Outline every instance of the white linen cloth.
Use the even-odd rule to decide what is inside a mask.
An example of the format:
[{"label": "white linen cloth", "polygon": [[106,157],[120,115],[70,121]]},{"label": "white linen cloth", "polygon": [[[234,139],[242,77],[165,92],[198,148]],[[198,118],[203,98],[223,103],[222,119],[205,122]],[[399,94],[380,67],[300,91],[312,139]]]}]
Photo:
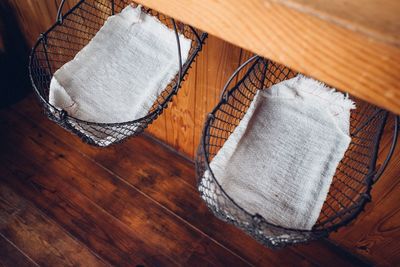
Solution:
[{"label": "white linen cloth", "polygon": [[[272,224],[294,229],[310,230],[318,219],[336,169],[351,141],[349,134],[350,110],[356,107],[354,103],[341,93],[328,88],[319,82],[300,75],[280,83],[264,91],[259,91],[244,117],[209,165],[216,179],[227,194],[240,206],[251,214],[259,214]],[[205,175],[211,175],[208,171]]]},{"label": "white linen cloth", "polygon": [[[175,32],[164,25],[156,18],[142,12],[140,6],[135,8],[129,5],[119,14],[109,17],[104,25],[87,45],[69,62],[56,71],[50,85],[49,102],[56,107],[65,110],[70,115],[82,120],[100,123],[114,123],[130,121],[141,118],[146,115],[160,94],[171,81],[179,71],[179,67],[177,43]],[[179,38],[181,47],[182,65],[186,62],[192,42],[180,34]],[[96,137],[98,141],[107,139],[106,133]],[[80,127],[79,131],[84,132],[93,138],[93,134]]]}]

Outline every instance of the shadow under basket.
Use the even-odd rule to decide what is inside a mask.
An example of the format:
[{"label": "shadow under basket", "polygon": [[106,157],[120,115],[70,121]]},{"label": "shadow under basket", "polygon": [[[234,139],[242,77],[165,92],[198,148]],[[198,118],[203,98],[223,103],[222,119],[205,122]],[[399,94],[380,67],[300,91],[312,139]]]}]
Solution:
[{"label": "shadow under basket", "polygon": [[[260,57],[254,56],[244,63],[230,78],[223,91],[220,101],[210,114],[206,120],[202,138],[196,160],[196,171],[198,187],[202,198],[217,217],[238,227],[266,246],[273,248],[277,248],[292,244],[305,242],[325,237],[331,232],[349,223],[364,209],[365,204],[371,200],[370,191],[373,184],[382,173],[392,155],[396,143],[398,127],[398,119],[395,115],[395,127],[392,145],[387,157],[381,166],[377,167],[377,155],[382,134],[389,116],[388,112],[365,102],[356,100],[357,109],[351,111],[351,123],[350,130],[352,141],[337,169],[319,217],[312,230],[302,230],[290,229],[269,223],[262,216],[251,214],[236,203],[224,190],[218,182],[210,166],[211,161],[242,119],[252,102],[257,90],[269,87],[284,80],[294,77],[296,73],[286,67]],[[268,159],[264,159],[267,164]]]},{"label": "shadow under basket", "polygon": [[[130,121],[119,123],[98,123],[81,120],[70,115],[66,111],[58,109],[49,103],[49,93],[50,83],[55,71],[74,58],[79,51],[88,44],[104,24],[108,17],[117,13],[133,2],[126,0],[81,0],[62,16],[62,10],[66,0],[63,0],[60,4],[56,23],[48,30],[41,35],[32,50],[29,67],[30,76],[34,89],[38,96],[47,116],[52,120],[66,129],[76,134],[85,142],[92,145],[103,146],[119,142],[127,137],[139,134],[161,114],[169,102],[178,91],[189,69],[195,58],[201,50],[207,34],[150,9],[142,7],[142,11],[157,18],[164,24],[175,32],[179,57],[175,58],[179,64],[179,71],[171,82],[161,93],[150,109],[146,116]],[[182,34],[192,41],[191,47],[186,62],[182,62],[178,34]],[[109,140],[105,142],[100,142],[92,137],[105,134]]]}]

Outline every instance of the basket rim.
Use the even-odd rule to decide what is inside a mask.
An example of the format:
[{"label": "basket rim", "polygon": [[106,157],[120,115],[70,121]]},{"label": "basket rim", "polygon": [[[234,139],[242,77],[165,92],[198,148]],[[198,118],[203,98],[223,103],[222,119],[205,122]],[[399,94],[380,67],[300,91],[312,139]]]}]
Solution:
[{"label": "basket rim", "polygon": [[[223,188],[216,178],[210,166],[209,156],[207,156],[206,142],[207,132],[210,126],[210,122],[215,118],[215,113],[219,110],[222,105],[226,103],[227,99],[234,91],[238,89],[237,85],[244,79],[242,78],[231,88],[222,93],[220,100],[218,103],[208,115],[205,121],[202,133],[201,141],[199,147],[199,152],[196,158],[196,171],[198,186],[199,187],[202,179],[204,178],[205,171],[209,171],[211,177],[223,194],[226,197],[239,209],[247,215],[253,218],[256,216],[260,216],[262,218],[262,222],[272,227],[296,233],[300,233],[316,235],[325,235],[342,227],[348,224],[356,218],[364,209],[366,204],[371,201],[371,190],[374,183],[384,171],[376,171],[377,156],[381,139],[389,112],[382,109],[379,109],[369,121],[376,117],[378,114],[383,113],[377,133],[374,137],[376,142],[375,142],[370,162],[369,171],[364,177],[367,189],[365,193],[359,197],[358,202],[349,206],[346,210],[350,215],[334,225],[324,228],[313,228],[310,230],[306,230],[290,228],[285,227],[268,222],[265,218],[259,215],[250,213],[235,202]],[[393,135],[391,151],[393,149],[397,140],[398,127],[396,127]],[[205,167],[204,172],[200,170],[198,165],[200,161],[197,159],[201,156],[205,159],[201,162]],[[248,64],[254,60],[261,60],[271,61],[256,55],[253,59],[242,64]],[[390,160],[392,154],[390,150],[387,156],[386,161]],[[397,125],[399,118],[395,115],[395,125]],[[244,76],[245,78],[252,69],[250,68]],[[226,89],[228,85],[233,79],[230,79],[224,89]],[[256,61],[253,66],[257,63]]]},{"label": "basket rim", "polygon": [[[64,110],[60,109],[49,103],[38,89],[33,77],[34,76],[32,71],[33,67],[33,62],[36,52],[36,50],[40,44],[45,44],[46,40],[48,34],[58,27],[63,25],[57,21],[44,32],[40,34],[30,52],[28,69],[30,80],[36,94],[44,105],[46,109],[53,109],[63,113],[65,118],[95,126],[120,126],[128,124],[139,123],[148,119],[152,119],[158,116],[163,111],[182,85],[184,78],[195,58],[202,49],[205,40],[209,35],[205,32],[201,31],[201,36],[194,27],[186,24],[194,34],[196,38],[196,47],[192,54],[187,58],[186,62],[181,62],[179,38],[177,40],[177,45],[179,56],[179,62],[182,72],[176,74],[174,79],[171,82],[177,77],[177,82],[172,88],[171,92],[167,95],[159,106],[144,116],[133,120],[121,122],[108,122],[102,123],[83,120],[70,115]],[[69,16],[77,8],[87,0],[81,0],[76,4],[62,16],[63,20]],[[143,7],[146,13],[152,11],[152,9],[145,7]],[[175,20],[171,17],[164,15],[168,18],[172,20],[175,26]],[[178,35],[180,34],[175,27],[174,31]],[[169,85],[161,91],[164,92]],[[50,76],[53,77],[54,73]]]}]

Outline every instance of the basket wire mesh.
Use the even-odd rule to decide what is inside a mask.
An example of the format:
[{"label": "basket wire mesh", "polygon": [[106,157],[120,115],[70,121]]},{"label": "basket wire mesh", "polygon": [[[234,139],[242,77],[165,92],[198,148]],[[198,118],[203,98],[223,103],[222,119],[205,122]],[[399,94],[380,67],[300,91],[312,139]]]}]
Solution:
[{"label": "basket wire mesh", "polygon": [[[119,123],[98,123],[81,120],[70,115],[66,111],[58,109],[49,103],[49,89],[51,80],[55,71],[74,58],[77,53],[90,41],[104,24],[108,17],[119,12],[125,7],[133,2],[126,0],[81,0],[62,16],[62,9],[66,0],[63,0],[60,5],[56,23],[48,30],[41,35],[32,50],[29,68],[30,76],[34,89],[38,96],[47,116],[52,120],[66,129],[78,135],[85,142],[93,145],[104,146],[119,142],[127,137],[139,134],[161,114],[173,97],[178,91],[184,78],[196,57],[201,50],[207,34],[175,20],[148,8],[142,8],[143,12],[156,17],[169,28],[174,30],[176,35],[181,34],[193,41],[186,62],[181,61],[179,38],[177,38],[177,47],[179,55],[179,61],[180,71],[162,92],[154,103],[146,116],[131,121]],[[107,136],[111,139],[107,143],[95,141],[93,137],[101,139],[101,136]]]},{"label": "basket wire mesh", "polygon": [[[350,131],[352,139],[351,143],[336,171],[326,200],[324,204],[317,222],[310,231],[304,230],[289,229],[276,225],[271,224],[259,215],[250,214],[239,205],[225,192],[216,179],[210,166],[211,161],[242,119],[250,105],[257,91],[271,86],[284,80],[294,77],[297,73],[284,66],[255,55],[242,65],[230,78],[223,91],[220,101],[206,119],[201,142],[198,151],[196,161],[196,172],[199,192],[202,198],[217,217],[240,228],[268,247],[277,248],[292,244],[304,242],[328,236],[329,233],[350,222],[363,210],[365,204],[371,199],[370,192],[373,183],[383,171],[376,168],[377,156],[380,139],[388,116],[388,112],[365,102],[356,100],[357,109],[351,111],[351,124]],[[396,127],[391,150],[386,161],[390,159],[396,142],[398,126]],[[233,81],[237,82],[230,86]],[[207,170],[210,175],[206,174]]]}]

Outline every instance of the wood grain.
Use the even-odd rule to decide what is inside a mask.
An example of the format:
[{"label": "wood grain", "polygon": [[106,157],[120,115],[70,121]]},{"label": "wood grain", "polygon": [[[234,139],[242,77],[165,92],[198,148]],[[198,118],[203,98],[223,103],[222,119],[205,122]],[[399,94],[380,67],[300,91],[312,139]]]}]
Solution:
[{"label": "wood grain", "polygon": [[15,245],[19,250],[24,252],[22,259],[24,258],[34,264],[42,266],[82,266],[84,262],[88,266],[107,266],[103,261],[89,251],[86,247],[75,240],[42,214],[33,206],[6,186],[0,184],[0,199],[1,221],[0,234]]},{"label": "wood grain", "polygon": [[334,1],[324,0],[314,0],[310,1],[304,0],[275,0],[278,2],[289,7],[314,16],[331,22],[353,31],[362,33],[375,39],[381,40],[386,43],[400,44],[400,22],[399,18],[400,6],[400,2],[395,0],[360,0],[356,1],[338,0]]},{"label": "wood grain", "polygon": [[[23,194],[55,221],[90,249],[98,254],[113,265],[128,266],[132,264],[144,264],[155,265],[155,263],[160,262],[167,266],[174,266],[176,263],[165,257],[154,252],[132,233],[128,231],[110,215],[101,211],[95,204],[89,202],[75,191],[71,190],[68,192],[57,187],[48,187],[48,185],[42,182],[33,181],[30,186],[26,186],[15,173],[15,167],[10,166],[7,171],[2,168],[2,172],[10,176],[13,181],[6,181],[13,189]],[[48,176],[40,175],[46,179],[51,180]],[[63,191],[62,195],[59,191]]]},{"label": "wood grain", "polygon": [[[294,8],[280,5],[302,0],[289,0],[271,4],[267,1],[252,1],[236,3],[241,10],[237,15],[234,6],[225,1],[185,1],[171,0],[168,5],[180,7],[170,12],[183,18],[190,13],[190,20],[199,25],[206,25],[215,34],[259,53],[271,54],[277,60],[305,70],[314,77],[327,77],[326,81],[331,80],[365,95],[365,99],[373,98],[383,105],[382,98],[390,100],[392,106],[399,104],[397,91],[393,93],[391,87],[385,87],[389,81],[398,88],[398,80],[392,80],[398,69],[398,49],[389,49],[390,45],[371,40],[365,41],[365,33],[359,32],[349,38],[349,30],[340,25],[331,27],[328,22],[321,22],[313,11],[323,12],[327,6],[309,6],[307,12],[302,12]],[[78,139],[47,120],[40,112],[35,101],[28,99],[13,110],[23,115],[18,120],[30,119],[47,134],[45,138],[57,143],[63,143],[112,172],[111,176],[119,176],[146,196],[222,245],[245,261],[255,265],[268,265],[280,263],[285,259],[288,266],[304,261],[308,264],[331,266],[346,256],[333,254],[332,249],[319,242],[278,252],[267,250],[233,227],[223,224],[211,216],[201,202],[195,189],[193,165],[166,149],[154,149],[158,144],[147,137],[134,139],[110,149],[100,150],[84,145]],[[155,121],[148,132],[192,158],[200,138],[204,118],[217,101],[223,84],[240,61],[249,56],[249,52],[211,36],[190,73],[184,86],[175,98],[171,109]],[[373,200],[360,217],[349,226],[332,235],[333,241],[354,253],[360,254],[372,262],[385,266],[396,265],[400,262],[398,205],[400,168],[399,163],[400,154],[398,149],[385,174],[373,189]],[[62,204],[73,214],[87,214],[87,218],[80,216],[76,218],[82,222],[94,224],[93,234],[89,239],[85,227],[68,222],[75,217],[67,214],[67,218],[63,217],[66,209],[55,204],[58,200],[55,195],[40,195],[34,188],[22,189],[26,184],[22,181],[13,181],[11,177],[25,175],[18,173],[10,173],[9,184],[45,211],[49,208],[48,215],[96,253],[105,254],[108,261],[114,263],[120,260],[138,259],[129,253],[130,247],[134,251],[140,250],[132,241],[142,244],[139,239],[119,229],[109,239],[124,243],[122,247],[110,248],[108,242],[103,239],[103,233],[116,226],[114,217],[107,213],[97,214],[99,207],[93,204],[90,197],[83,196],[75,186],[73,192],[63,196]],[[32,44],[40,33],[47,29],[54,22],[56,9],[53,0],[8,0],[16,11],[28,42]],[[154,257],[147,244],[143,246],[150,263],[161,262],[176,264],[160,253]],[[40,161],[43,166],[37,167],[33,159],[29,159],[27,165],[32,167],[30,174],[39,168],[43,181],[55,174],[42,171],[47,162]],[[36,149],[12,157],[18,163],[17,157],[35,157],[27,153],[42,157],[44,152]],[[19,133],[20,141],[29,138],[38,142],[47,142],[33,134],[28,137]],[[68,188],[73,182],[64,177],[61,189]],[[69,196],[86,202],[84,208],[80,207],[79,201],[70,203]],[[14,139],[15,147],[8,146],[10,150],[20,149],[19,140]],[[37,128],[24,125],[22,129],[35,133]],[[386,134],[383,149],[387,150],[390,136]],[[208,240],[201,236],[197,242],[207,244]],[[213,255],[203,262],[217,261]],[[255,13],[246,13],[249,7],[256,9]],[[188,256],[188,260],[208,253]],[[203,14],[205,9],[210,19],[205,20]],[[356,23],[362,17],[350,18]],[[330,7],[344,3],[336,1]],[[302,19],[302,24],[292,24]],[[362,5],[356,1],[350,5]],[[235,19],[228,19],[230,15],[235,15]],[[10,165],[17,169],[16,162]],[[363,85],[365,89],[352,85]],[[167,126],[173,130],[167,133]],[[335,14],[336,18],[340,19],[340,14]],[[52,163],[55,159],[47,158]],[[191,249],[201,246],[196,244]],[[315,253],[322,256],[315,258]],[[316,4],[317,0],[308,3]]]},{"label": "wood grain", "polygon": [[39,266],[13,244],[8,240],[1,236],[0,239],[0,266],[9,267],[16,267],[14,266],[24,267]]},{"label": "wood grain", "polygon": [[[300,261],[307,265],[318,265],[333,266],[330,264],[342,259],[342,266],[352,266],[359,261],[331,252],[330,248],[321,244],[309,249],[305,245],[298,248],[290,248],[279,251],[270,251],[236,228],[220,221],[213,216],[201,200],[195,186],[193,164],[165,148],[156,146],[153,140],[145,136],[131,139],[124,143],[104,149],[100,149],[83,144],[78,139],[46,119],[38,110],[37,106],[33,104],[32,99],[28,99],[18,105],[15,110],[27,119],[31,119],[41,128],[49,132],[53,137],[65,140],[66,144],[82,153],[104,167],[117,177],[121,177],[128,185],[135,188],[176,215],[181,220],[186,222],[223,246],[250,264],[261,266],[277,265],[281,264],[290,265],[297,265]],[[203,255],[208,255],[212,258],[204,258],[201,262],[213,261],[222,252],[206,253],[200,252],[210,250],[207,246],[211,246],[207,240],[202,240],[193,250],[196,255],[192,255],[187,259],[190,261]],[[326,256],[313,260],[311,255],[317,251]],[[218,258],[218,263],[223,259]],[[225,259],[229,263],[231,259]]]},{"label": "wood grain", "polygon": [[[167,2],[151,0],[138,0],[143,4],[197,27],[238,46],[286,65],[300,72],[325,82],[330,85],[365,100],[400,114],[400,90],[398,86],[400,79],[397,73],[400,68],[400,47],[365,34],[355,31],[350,27],[344,27],[325,19],[321,16],[315,16],[287,6],[278,1],[253,0],[245,1],[195,1],[173,0]],[[398,14],[399,10],[391,9],[383,3],[380,8],[387,8],[393,14]]]},{"label": "wood grain", "polygon": [[[248,266],[244,262],[238,261],[234,259],[229,255],[228,251],[221,252],[218,246],[213,242],[208,239],[204,239],[201,246],[196,247],[187,262],[187,266],[197,267],[210,266],[239,266],[237,267],[244,266]],[[207,255],[207,257],[203,256]]]},{"label": "wood grain", "polygon": [[[130,262],[138,262],[138,255],[155,253],[165,255],[166,248],[180,260],[184,260],[186,248],[196,243],[200,236],[192,230],[187,231],[187,227],[172,222],[170,216],[157,206],[150,202],[140,194],[125,189],[115,178],[112,182],[107,179],[110,175],[98,168],[89,166],[97,166],[87,162],[83,157],[71,157],[68,151],[60,149],[55,151],[50,147],[40,145],[44,141],[36,138],[46,138],[45,133],[32,137],[33,141],[28,141],[23,143],[26,150],[19,151],[26,155],[36,155],[44,161],[32,162],[18,154],[20,163],[35,171],[24,174],[30,176],[41,176],[33,181],[40,192],[49,196],[49,203],[54,203],[57,198],[61,199],[60,212],[65,209],[64,213],[71,213],[76,216],[75,212],[79,210],[88,217],[82,224],[95,229],[94,225],[101,224],[97,227],[103,230],[97,238],[105,240],[104,246],[113,239],[119,250],[124,250]],[[7,163],[9,172],[16,173],[18,166],[8,161],[2,163]],[[184,236],[188,237],[188,243],[178,243],[175,239]],[[45,161],[51,162],[54,168],[49,166],[45,169],[40,167]],[[109,261],[116,265],[120,260],[121,256],[112,261],[109,255],[107,255]],[[89,169],[85,172],[76,169],[84,166]],[[146,208],[146,210],[135,208],[139,205]],[[54,180],[47,178],[52,176],[59,179]],[[96,212],[99,208],[105,212]],[[9,138],[9,143],[16,145]],[[85,177],[93,180],[82,179]],[[52,210],[49,206],[45,209]],[[10,154],[9,160],[13,159]],[[68,205],[64,208],[64,203]],[[120,229],[120,233],[115,229]],[[60,146],[57,142],[55,145]],[[82,194],[78,193],[78,189]]]},{"label": "wood grain", "polygon": [[181,88],[170,104],[164,115],[166,123],[165,133],[167,138],[163,139],[174,148],[188,155],[193,155],[194,151],[193,136],[190,130],[194,128],[195,106],[196,81],[197,69],[197,62],[195,62],[190,70],[183,83]]},{"label": "wood grain", "polygon": [[[13,175],[15,179],[4,177],[5,181],[16,190],[21,190],[24,177],[29,177],[35,186],[22,189],[23,193],[33,201],[64,227],[94,251],[113,264],[129,265],[129,262],[137,264],[144,263],[151,265],[185,265],[185,262],[196,249],[202,245],[201,239],[205,236],[190,225],[179,220],[167,210],[104,169],[57,139],[48,143],[44,140],[52,138],[45,132],[36,128],[31,124],[21,123],[21,120],[15,120],[6,115],[4,118],[7,125],[14,125],[18,127],[10,138],[2,135],[2,139],[10,145],[4,145],[6,153],[0,156],[2,164],[1,172]],[[17,145],[16,140],[21,138],[22,131],[31,132],[28,139],[19,144],[24,147],[15,152],[11,152],[10,148]],[[20,175],[17,170],[20,163],[28,169]],[[231,253],[218,246],[217,253]],[[32,159],[23,155],[35,155],[36,161]],[[14,162],[15,157],[19,159],[18,167]],[[77,221],[83,222],[78,225],[70,222]],[[41,167],[46,163],[51,162],[46,168]],[[146,183],[146,177],[141,176],[142,181]],[[87,239],[85,231],[92,237]],[[61,216],[63,209],[66,216]],[[237,257],[236,262],[243,261]],[[206,262],[208,256],[204,255]],[[236,258],[232,253],[231,258]],[[42,146],[43,142],[48,145]]]},{"label": "wood grain", "polygon": [[[197,63],[197,67],[195,105],[195,114],[194,118],[195,122],[194,128],[190,129],[194,137],[194,152],[196,152],[201,136],[206,115],[211,112],[215,105],[219,102],[221,90],[231,75],[239,65],[240,55],[241,50],[240,49],[213,36],[209,36],[204,52],[200,55]],[[194,154],[189,156],[194,156]]]},{"label": "wood grain", "polygon": [[157,138],[164,141],[177,150],[193,158],[197,150],[203,127],[205,117],[219,101],[220,91],[230,76],[239,65],[241,49],[210,35],[202,52],[190,71],[182,87],[169,105],[169,107],[150,127],[148,132]]}]

